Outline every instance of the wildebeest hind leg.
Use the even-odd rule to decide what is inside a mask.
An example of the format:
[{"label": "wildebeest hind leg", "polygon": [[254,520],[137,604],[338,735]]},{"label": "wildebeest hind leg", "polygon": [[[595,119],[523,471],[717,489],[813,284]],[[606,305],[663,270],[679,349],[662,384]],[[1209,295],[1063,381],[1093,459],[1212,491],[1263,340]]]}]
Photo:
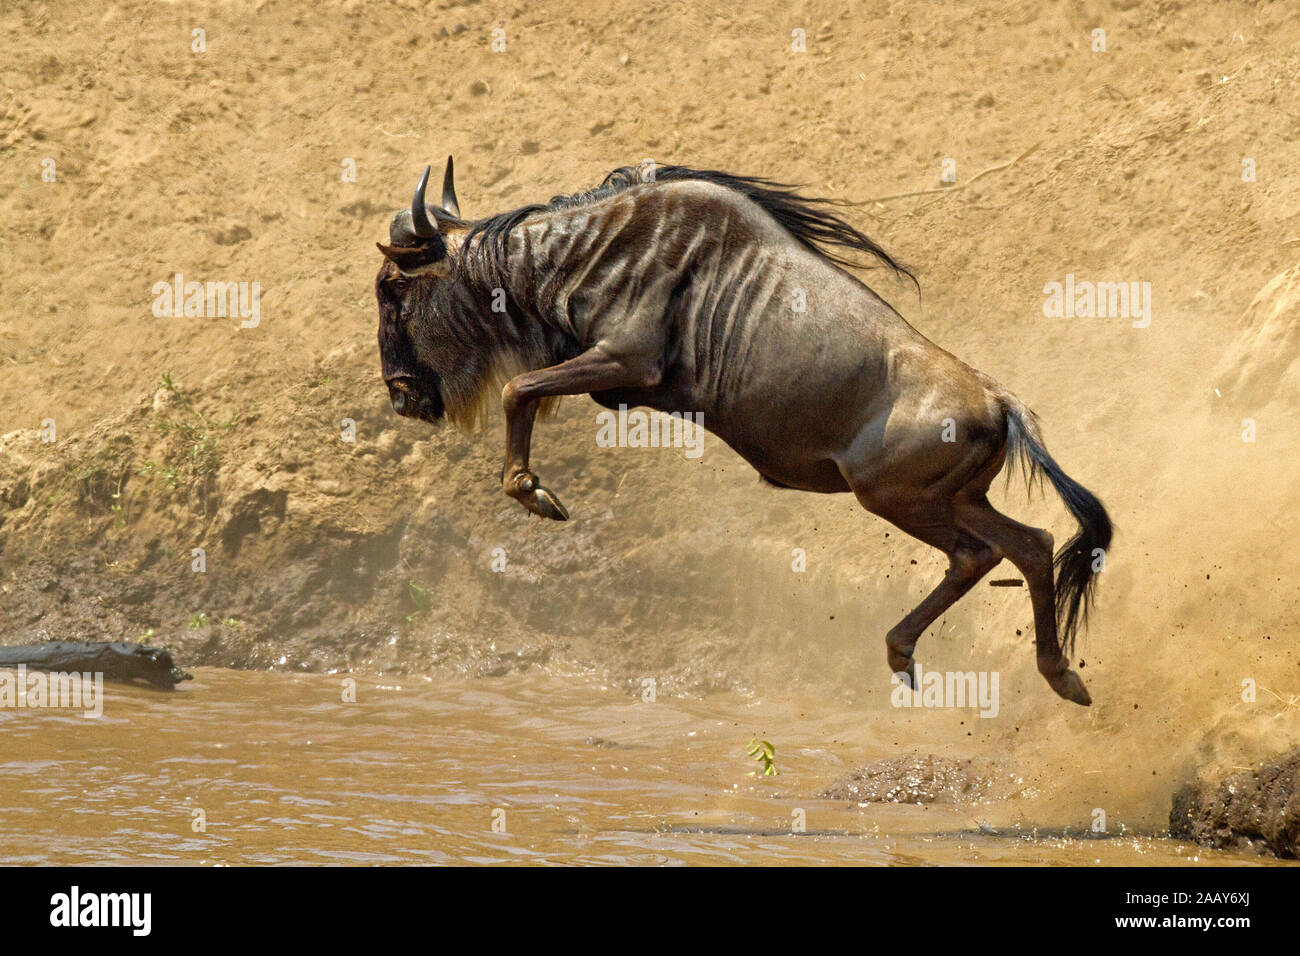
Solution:
[{"label": "wildebeest hind leg", "polygon": [[988,544],[948,523],[922,520],[889,518],[896,525],[913,536],[945,552],[949,559],[949,566],[942,581],[924,600],[887,633],[886,639],[888,660],[892,673],[907,673],[910,686],[915,686],[914,652],[917,641],[927,628],[1000,562],[1002,553]]},{"label": "wildebeest hind leg", "polygon": [[1024,575],[1029,587],[1034,615],[1038,669],[1055,692],[1063,698],[1085,706],[1092,702],[1081,679],[1069,666],[1058,641],[1053,568],[1053,539],[1049,532],[1024,525],[998,512],[981,496],[959,499],[955,518],[961,527],[1004,552],[1006,556]]}]

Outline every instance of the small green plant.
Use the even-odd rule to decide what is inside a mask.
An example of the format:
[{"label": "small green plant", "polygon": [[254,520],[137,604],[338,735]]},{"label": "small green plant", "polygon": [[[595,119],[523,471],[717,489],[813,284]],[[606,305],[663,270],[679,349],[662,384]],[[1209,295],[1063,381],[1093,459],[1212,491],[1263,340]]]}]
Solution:
[{"label": "small green plant", "polygon": [[152,426],[161,434],[175,437],[180,446],[179,453],[175,443],[169,442],[164,452],[166,461],[160,463],[146,459],[137,471],[141,476],[158,478],[171,492],[183,487],[200,506],[204,515],[208,513],[209,500],[220,465],[219,442],[236,424],[236,415],[221,424],[210,423],[204,414],[196,408],[192,398],[174,382],[170,372],[164,372],[160,384],[175,400]]},{"label": "small green plant", "polygon": [[208,618],[205,612],[197,612],[191,616],[187,626],[191,630],[198,630],[208,625]]},{"label": "small green plant", "polygon": [[428,588],[411,578],[408,582],[408,595],[415,609],[412,613],[405,616],[404,620],[409,623],[428,612],[431,605],[431,600]]},{"label": "small green plant", "polygon": [[[775,776],[780,774],[775,765],[775,747],[771,742],[752,738],[746,751],[751,758],[763,764],[762,776]],[[755,776],[758,771],[753,771],[748,775]]]},{"label": "small green plant", "polygon": [[111,496],[114,502],[110,507],[110,511],[115,515],[116,521],[116,527],[120,528],[126,526],[126,515],[125,508],[122,497],[122,487],[124,476],[119,478],[116,490]]},{"label": "small green plant", "polygon": [[136,643],[143,643],[153,638],[155,633],[154,628],[150,628],[136,638]]},{"label": "small green plant", "polygon": [[233,617],[228,617],[222,620],[223,626],[234,629],[242,629],[244,625],[243,622]]}]

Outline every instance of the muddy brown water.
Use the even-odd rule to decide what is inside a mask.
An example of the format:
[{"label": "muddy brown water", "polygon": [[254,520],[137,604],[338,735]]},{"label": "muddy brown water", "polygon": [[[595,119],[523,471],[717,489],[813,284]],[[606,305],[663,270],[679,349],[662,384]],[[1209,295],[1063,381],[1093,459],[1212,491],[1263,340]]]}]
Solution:
[{"label": "muddy brown water", "polygon": [[[172,694],[108,685],[101,718],[88,719],[73,711],[0,710],[0,862],[7,864],[522,864],[1254,864],[1257,858],[1208,851],[1151,833],[1120,832],[1089,839],[1086,814],[1036,805],[1032,784],[1017,799],[925,806],[828,801],[812,796],[861,763],[895,754],[858,713],[808,700],[765,701],[738,694],[650,701],[588,679],[536,674],[436,683],[418,679],[357,681],[354,702],[344,702],[344,678],[199,668],[195,680]],[[774,739],[779,776],[759,777],[745,747],[755,733]],[[956,741],[935,740],[937,751],[956,749]]]}]

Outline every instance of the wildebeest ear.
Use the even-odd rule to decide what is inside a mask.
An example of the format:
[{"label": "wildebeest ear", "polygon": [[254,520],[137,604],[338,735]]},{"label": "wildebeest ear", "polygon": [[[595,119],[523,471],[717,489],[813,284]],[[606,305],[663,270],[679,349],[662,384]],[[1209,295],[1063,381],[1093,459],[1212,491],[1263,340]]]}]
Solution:
[{"label": "wildebeest ear", "polygon": [[440,237],[420,247],[402,247],[386,245],[382,243],[376,244],[383,255],[394,264],[403,275],[412,276],[429,274],[436,275],[446,275],[449,269],[445,246]]},{"label": "wildebeest ear", "polygon": [[443,208],[457,218],[461,218],[458,202],[455,193],[453,167],[453,159],[449,154],[444,175],[441,204]]}]

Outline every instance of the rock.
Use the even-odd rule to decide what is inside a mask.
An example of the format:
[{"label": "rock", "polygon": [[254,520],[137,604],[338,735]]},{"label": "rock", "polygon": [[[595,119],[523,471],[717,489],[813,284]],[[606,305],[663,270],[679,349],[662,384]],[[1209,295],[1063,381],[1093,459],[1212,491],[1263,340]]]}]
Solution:
[{"label": "rock", "polygon": [[235,223],[225,227],[218,227],[210,232],[213,241],[222,246],[235,245],[246,241],[252,238],[252,232],[242,224]]},{"label": "rock", "polygon": [[1241,318],[1237,337],[1224,353],[1213,375],[1213,382],[1224,398],[1241,407],[1260,405],[1276,400],[1291,407],[1300,399],[1300,297],[1300,264],[1274,276],[1259,292]]},{"label": "rock", "polygon": [[350,203],[340,206],[339,210],[342,214],[362,220],[381,219],[387,215],[391,215],[391,210],[372,201],[367,197],[363,197]]},{"label": "rock", "polygon": [[1202,781],[1186,784],[1174,794],[1170,817],[1170,835],[1215,848],[1247,850],[1288,859],[1300,859],[1300,747],[1272,760],[1255,770],[1235,773],[1216,785]]}]

